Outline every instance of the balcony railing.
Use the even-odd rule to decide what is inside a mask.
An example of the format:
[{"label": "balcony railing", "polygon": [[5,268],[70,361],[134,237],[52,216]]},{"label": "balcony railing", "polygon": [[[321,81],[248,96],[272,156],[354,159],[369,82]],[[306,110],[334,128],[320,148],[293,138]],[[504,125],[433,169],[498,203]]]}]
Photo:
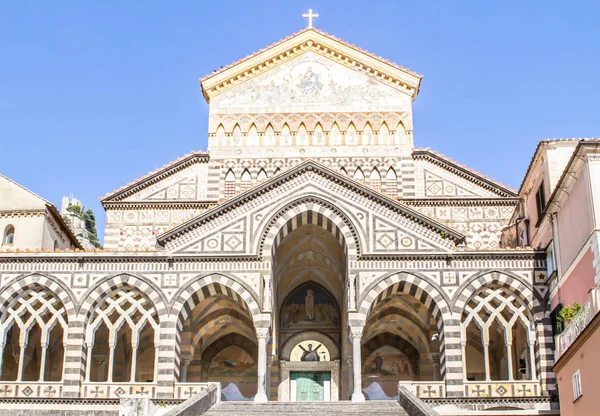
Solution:
[{"label": "balcony railing", "polygon": [[590,291],[590,298],[582,307],[580,311],[566,327],[564,331],[556,337],[555,362],[559,359],[575,341],[599,311],[600,299],[600,291],[597,287]]}]

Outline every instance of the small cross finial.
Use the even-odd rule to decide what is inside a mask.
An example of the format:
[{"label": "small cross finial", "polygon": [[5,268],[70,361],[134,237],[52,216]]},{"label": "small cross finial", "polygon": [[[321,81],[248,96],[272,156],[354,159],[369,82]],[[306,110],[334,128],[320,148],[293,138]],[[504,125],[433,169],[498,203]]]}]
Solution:
[{"label": "small cross finial", "polygon": [[319,17],[319,14],[313,14],[313,10],[309,8],[308,13],[309,14],[303,14],[302,17],[304,18],[308,18],[308,28],[313,28],[312,19],[315,18]]}]

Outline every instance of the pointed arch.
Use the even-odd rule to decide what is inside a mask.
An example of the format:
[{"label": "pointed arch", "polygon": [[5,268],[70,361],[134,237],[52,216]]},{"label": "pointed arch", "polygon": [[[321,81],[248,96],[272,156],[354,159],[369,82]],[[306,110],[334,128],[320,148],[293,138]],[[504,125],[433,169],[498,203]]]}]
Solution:
[{"label": "pointed arch", "polygon": [[308,136],[306,128],[304,124],[305,123],[302,123],[299,128],[297,133],[296,140],[296,145],[299,146],[305,146],[309,144],[308,141]]},{"label": "pointed arch", "polygon": [[231,145],[234,146],[242,146],[242,133],[239,124],[235,124],[232,134],[232,141]]},{"label": "pointed arch", "polygon": [[386,123],[387,122],[383,122],[379,130],[378,139],[378,143],[376,144],[383,145],[389,145],[390,143],[390,136],[389,129]]},{"label": "pointed arch", "polygon": [[273,146],[276,144],[275,139],[275,135],[274,130],[271,124],[269,123],[265,131],[263,139],[263,145],[266,146]]},{"label": "pointed arch", "polygon": [[217,129],[216,132],[216,144],[219,146],[227,146],[227,139],[224,126],[220,124]]},{"label": "pointed arch", "polygon": [[246,139],[246,145],[249,147],[254,147],[259,145],[258,134],[258,132],[255,124],[252,124],[248,132]]},{"label": "pointed arch", "polygon": [[381,192],[381,176],[377,167],[373,167],[373,168],[370,173],[369,180],[369,184],[372,188],[378,192]]},{"label": "pointed arch", "polygon": [[257,180],[258,182],[262,182],[268,179],[268,177],[264,168],[261,168],[257,175]]},{"label": "pointed arch", "polygon": [[334,123],[329,133],[329,138],[328,143],[330,146],[334,146],[341,145],[342,143],[342,139],[340,130],[337,124],[338,123]]},{"label": "pointed arch", "polygon": [[340,173],[346,176],[348,176],[348,174],[347,170],[343,167],[340,168]]},{"label": "pointed arch", "polygon": [[325,145],[325,136],[323,130],[323,129],[320,123],[317,123],[312,136],[312,144],[315,145],[320,146]]},{"label": "pointed arch", "polygon": [[398,181],[396,172],[392,166],[386,171],[385,186],[385,193],[389,196],[393,198],[398,198]]},{"label": "pointed arch", "polygon": [[281,169],[278,167],[277,167],[274,172],[273,175],[274,176],[279,175],[277,174],[281,173]]},{"label": "pointed arch", "polygon": [[252,177],[248,169],[246,167],[242,173],[241,177],[240,186],[240,191],[243,192],[249,189],[252,185]]},{"label": "pointed arch", "polygon": [[291,134],[290,129],[287,123],[285,123],[281,131],[279,140],[279,144],[282,146],[290,146],[292,145]]},{"label": "pointed arch", "polygon": [[396,129],[394,137],[394,143],[399,145],[406,144],[406,131],[403,123],[400,121],[397,126]]},{"label": "pointed arch", "polygon": [[363,183],[365,182],[365,177],[364,173],[360,167],[357,167],[357,168],[354,173],[353,178],[355,180],[358,182]]},{"label": "pointed arch", "polygon": [[356,129],[353,123],[351,122],[347,130],[345,144],[348,145],[357,145],[358,143],[358,139]]},{"label": "pointed arch", "polygon": [[225,176],[224,193],[224,197],[227,198],[232,198],[236,193],[236,178],[235,174],[231,168],[227,171],[227,172]]},{"label": "pointed arch", "polygon": [[367,122],[363,131],[362,136],[362,145],[369,145],[374,144],[373,131],[373,130],[369,122]]}]

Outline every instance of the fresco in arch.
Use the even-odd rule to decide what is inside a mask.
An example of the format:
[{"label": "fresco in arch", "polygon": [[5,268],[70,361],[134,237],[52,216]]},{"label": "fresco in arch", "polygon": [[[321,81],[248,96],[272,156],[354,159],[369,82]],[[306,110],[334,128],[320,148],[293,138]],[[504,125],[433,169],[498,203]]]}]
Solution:
[{"label": "fresco in arch", "polygon": [[356,111],[378,108],[380,111],[382,105],[387,105],[391,111],[404,111],[410,107],[410,98],[390,87],[360,72],[343,66],[312,52],[307,52],[301,56],[224,93],[211,101],[211,108],[221,112],[231,112],[226,110],[235,108],[248,110],[254,108],[261,109],[278,107],[284,104],[288,108],[300,107],[304,112],[307,106],[313,107],[328,106],[351,106]]},{"label": "fresco in arch", "polygon": [[414,375],[414,371],[411,364],[406,355],[397,349],[389,345],[385,345],[372,352],[367,358],[363,366],[363,393],[368,400],[393,400],[397,399],[397,395],[398,381],[407,380],[412,380]]},{"label": "fresco in arch", "polygon": [[237,346],[231,346],[224,349],[215,356],[208,369],[208,381],[221,382],[222,388],[221,394],[222,400],[229,401],[248,401],[253,399],[256,394],[257,388],[257,370],[255,360],[244,350]]},{"label": "fresco in arch", "polygon": [[302,329],[330,327],[334,328],[339,326],[339,312],[335,302],[331,297],[326,290],[313,283],[307,283],[298,287],[288,298],[282,308],[281,317],[281,328]]}]

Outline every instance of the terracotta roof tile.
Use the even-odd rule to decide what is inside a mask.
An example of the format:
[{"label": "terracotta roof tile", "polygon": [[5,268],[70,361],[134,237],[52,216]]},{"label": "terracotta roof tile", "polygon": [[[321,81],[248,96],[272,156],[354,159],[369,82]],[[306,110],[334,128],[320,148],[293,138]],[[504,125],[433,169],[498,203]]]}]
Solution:
[{"label": "terracotta roof tile", "polygon": [[369,56],[401,70],[408,72],[413,75],[421,78],[423,76],[402,66],[392,62],[384,58],[359,47],[318,29],[312,28],[305,28],[277,41],[270,45],[242,58],[208,74],[201,78],[200,79],[201,82],[206,80],[229,69],[230,68],[239,64],[268,50],[273,48],[307,31],[313,31],[343,44]]}]

